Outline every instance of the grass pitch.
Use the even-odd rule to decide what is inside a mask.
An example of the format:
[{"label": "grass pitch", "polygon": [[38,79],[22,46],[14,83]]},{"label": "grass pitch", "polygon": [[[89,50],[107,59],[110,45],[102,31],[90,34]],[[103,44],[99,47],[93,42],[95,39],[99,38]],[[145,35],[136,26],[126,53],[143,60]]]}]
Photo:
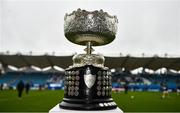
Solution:
[{"label": "grass pitch", "polygon": [[[161,99],[161,93],[157,92],[128,92],[128,94],[124,94],[123,92],[119,93],[114,93],[113,91],[112,96],[114,100],[123,111],[128,112],[180,112],[180,94],[179,96],[175,93],[170,93],[169,97],[165,98],[166,99]],[[63,91],[61,90],[49,91],[51,90],[37,91],[30,91],[29,96],[24,93],[22,98],[18,98],[17,96],[17,92],[15,91],[5,90],[7,91],[0,91],[0,112],[21,112],[19,111],[28,112],[47,112],[53,107],[61,101],[63,97]]]}]

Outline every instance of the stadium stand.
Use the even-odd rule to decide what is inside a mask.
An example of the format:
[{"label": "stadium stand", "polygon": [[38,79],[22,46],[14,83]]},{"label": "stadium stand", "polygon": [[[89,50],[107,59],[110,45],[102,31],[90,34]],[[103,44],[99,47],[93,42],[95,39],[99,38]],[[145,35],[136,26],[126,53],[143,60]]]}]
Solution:
[{"label": "stadium stand", "polygon": [[[169,90],[174,91],[179,87],[180,83],[180,74],[173,75],[169,74],[132,74],[128,73],[128,74],[124,72],[125,73],[114,73],[112,77],[112,87],[118,89],[124,89],[124,85],[127,83],[130,90],[135,91],[160,91],[162,86],[162,85],[166,84]],[[63,83],[64,75],[63,73],[52,73],[36,72],[32,73],[16,72],[9,72],[0,76],[0,84],[2,84],[6,83],[9,87],[13,87],[15,88],[17,84],[20,80],[23,80],[24,82],[28,82],[30,83],[32,87],[36,87],[48,85],[46,87],[50,89],[54,89],[52,88],[59,89],[63,89],[64,81]]]},{"label": "stadium stand", "polygon": [[[178,72],[180,69],[180,58],[176,57],[175,58],[163,57],[154,56],[152,57],[136,57],[124,56],[122,57],[106,57],[105,65],[112,69],[112,68],[116,68],[115,72],[112,72],[112,85],[113,89],[124,90],[124,86],[127,85],[130,90],[143,91],[160,91],[162,88],[162,86],[167,86],[169,90],[174,91],[180,86],[180,73]],[[4,84],[4,86],[8,86],[13,88],[17,85],[18,81],[22,80],[25,82],[30,82],[33,87],[44,87],[50,89],[63,89],[63,85],[64,85],[63,81],[64,75],[63,71],[53,70],[54,66],[65,68],[64,69],[72,63],[72,56],[57,56],[41,55],[37,56],[29,55],[23,55],[19,54],[15,55],[0,54],[0,62],[1,66],[0,71],[1,72],[0,79],[0,84]],[[144,69],[150,69],[154,71],[161,68],[172,69],[177,71],[177,73],[165,73],[161,74],[153,73],[143,73],[145,72],[134,74],[130,71],[140,67]],[[20,70],[20,68],[31,68],[32,66],[39,67],[40,71],[34,69],[30,69]],[[8,66],[12,65],[18,69],[16,71],[8,70]],[[43,72],[43,68],[47,68],[48,66],[52,68]],[[123,71],[117,69],[122,69],[126,69]]]},{"label": "stadium stand", "polygon": [[28,82],[32,85],[31,86],[35,88],[36,87],[48,85],[55,84],[59,84],[63,85],[63,78],[62,73],[51,73],[35,72],[31,73],[17,72],[7,72],[9,73],[2,74],[0,77],[0,84],[7,84],[7,86],[11,88],[15,88],[20,80],[21,80],[25,83]]},{"label": "stadium stand", "polygon": [[149,91],[160,91],[163,85],[166,85],[169,90],[174,91],[179,87],[180,83],[180,74],[151,74],[145,73],[147,74],[139,73],[141,74],[119,73],[114,73],[113,76],[113,87],[119,88],[123,88],[125,83],[128,82],[129,89],[132,90]]}]

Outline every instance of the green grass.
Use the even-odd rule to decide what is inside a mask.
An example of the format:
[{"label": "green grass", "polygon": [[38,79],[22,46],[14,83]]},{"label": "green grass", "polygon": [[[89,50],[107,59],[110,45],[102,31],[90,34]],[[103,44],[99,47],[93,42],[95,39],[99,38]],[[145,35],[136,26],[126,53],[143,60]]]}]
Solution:
[{"label": "green grass", "polygon": [[[128,112],[138,112],[142,111],[149,112],[180,112],[180,95],[178,96],[174,93],[170,93],[169,97],[165,98],[166,99],[161,99],[161,93],[155,92],[129,92],[128,94],[120,93],[112,93],[112,96],[114,100],[123,111]],[[63,91],[61,90],[49,91],[51,90],[46,90],[44,91],[30,91],[30,95],[23,94],[23,98],[18,98],[17,96],[17,92],[15,91],[0,91],[0,112],[9,112],[14,111],[12,112],[19,111],[17,112],[23,111],[32,112],[30,111],[46,112],[48,111],[63,99]],[[134,98],[132,100],[131,97],[133,94]]]},{"label": "green grass", "polygon": [[0,91],[0,112],[4,111],[2,112],[8,111],[6,112],[13,111],[29,111],[27,112],[34,111],[42,111],[40,112],[48,111],[58,103],[62,100],[63,96],[63,91],[61,90],[49,91],[51,90],[46,90],[44,91],[30,91],[29,95],[23,94],[22,98],[18,98],[17,96],[17,92],[15,91]]},{"label": "green grass", "polygon": [[[123,111],[130,112],[136,111],[137,112],[171,112],[180,112],[180,94],[179,96],[175,93],[170,93],[169,97],[165,98],[166,99],[161,99],[161,96],[162,94],[158,92],[129,92],[128,94],[124,94],[124,93],[117,94],[113,93],[112,97],[113,95],[114,100]],[[134,99],[131,99],[131,96],[134,96]]]}]

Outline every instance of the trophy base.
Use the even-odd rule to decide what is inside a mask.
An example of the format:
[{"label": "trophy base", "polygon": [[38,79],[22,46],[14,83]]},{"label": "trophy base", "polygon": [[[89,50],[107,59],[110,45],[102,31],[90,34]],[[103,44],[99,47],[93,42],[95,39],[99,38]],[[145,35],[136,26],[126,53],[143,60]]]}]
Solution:
[{"label": "trophy base", "polygon": [[60,108],[74,110],[89,110],[87,111],[92,110],[109,110],[117,108],[117,105],[113,102],[99,103],[87,103],[89,104],[80,103],[76,104],[78,103],[71,103],[63,101],[64,102],[62,102],[59,104]]},{"label": "trophy base", "polygon": [[[59,104],[57,104],[57,105],[53,107],[53,108],[49,110],[49,113],[86,113],[87,111],[82,110],[72,110],[59,108]],[[88,111],[89,112],[87,113],[123,113],[123,111],[119,108],[117,107],[116,109],[108,110],[101,110],[103,111],[99,110],[95,111],[96,110],[92,111]]]},{"label": "trophy base", "polygon": [[86,66],[79,67],[75,67],[67,69],[66,70],[65,81],[64,96],[63,100],[60,104],[59,106],[64,109],[79,110],[107,110],[114,109],[118,106],[116,104],[111,97],[111,88],[112,90],[111,81],[111,75],[107,69],[93,66],[94,65],[84,65]]}]

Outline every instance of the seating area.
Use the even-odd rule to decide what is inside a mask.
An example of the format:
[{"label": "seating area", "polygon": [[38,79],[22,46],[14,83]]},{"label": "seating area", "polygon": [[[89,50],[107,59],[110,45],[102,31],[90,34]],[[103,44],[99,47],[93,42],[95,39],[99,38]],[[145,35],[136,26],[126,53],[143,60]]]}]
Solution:
[{"label": "seating area", "polygon": [[[117,74],[112,74],[112,87],[115,88],[124,88],[124,85],[128,85],[128,87],[130,90],[139,91],[160,91],[162,87],[163,86],[165,86],[170,90],[174,91],[178,88],[180,88],[180,74],[174,74],[176,75],[168,74],[139,74],[121,73],[115,73]],[[21,79],[24,83],[30,82],[31,86],[35,86],[40,87],[38,86],[43,86],[47,85],[48,88],[51,89],[50,86],[57,86],[61,88],[63,88],[64,82],[64,74],[62,73],[51,73],[35,72],[31,73],[17,72],[9,72],[0,76],[0,84],[7,84],[7,86],[11,87],[15,87]]]},{"label": "seating area", "polygon": [[32,85],[36,84],[41,85],[47,84],[49,80],[53,78],[54,74],[53,76],[53,73],[43,73],[39,72],[29,73],[13,72],[10,72],[6,73],[0,76],[0,84],[4,84],[5,83],[9,85],[7,86],[12,86],[12,87],[17,85],[20,80],[21,80],[25,83],[28,82]]},{"label": "seating area", "polygon": [[178,88],[180,87],[180,74],[135,74],[119,73],[121,74],[117,74],[113,75],[113,87],[116,87],[123,88],[125,84],[128,84],[129,89],[132,90],[140,90],[147,91],[145,90],[152,91],[159,91],[161,90],[163,86],[167,87],[169,90],[174,91]]}]

